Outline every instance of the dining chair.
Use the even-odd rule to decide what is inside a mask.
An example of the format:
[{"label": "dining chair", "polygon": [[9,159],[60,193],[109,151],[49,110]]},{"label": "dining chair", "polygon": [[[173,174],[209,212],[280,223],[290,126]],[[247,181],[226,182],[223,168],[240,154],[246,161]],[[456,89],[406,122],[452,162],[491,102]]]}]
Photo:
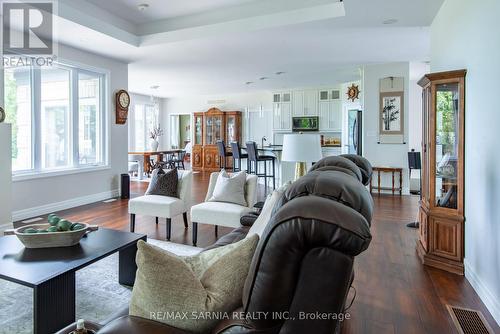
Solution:
[{"label": "dining chair", "polygon": [[232,154],[231,152],[227,152],[225,144],[223,140],[218,140],[216,143],[220,160],[220,167],[224,169],[225,169],[227,165],[227,161],[226,158],[232,156]]}]

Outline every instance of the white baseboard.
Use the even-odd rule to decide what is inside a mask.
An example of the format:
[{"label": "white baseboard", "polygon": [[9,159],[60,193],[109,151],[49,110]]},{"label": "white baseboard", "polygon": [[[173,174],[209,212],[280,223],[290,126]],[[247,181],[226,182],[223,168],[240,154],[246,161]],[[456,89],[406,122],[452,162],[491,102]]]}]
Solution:
[{"label": "white baseboard", "polygon": [[485,305],[499,326],[500,326],[500,298],[494,295],[486,285],[482,282],[480,278],[477,274],[474,269],[466,259],[464,259],[465,272],[465,276],[478,295]]},{"label": "white baseboard", "polygon": [[38,216],[47,214],[80,206],[92,203],[101,201],[118,196],[120,190],[116,189],[115,190],[94,194],[75,198],[66,200],[61,202],[52,203],[36,207],[29,208],[16,211],[13,212],[12,217],[14,222]]}]

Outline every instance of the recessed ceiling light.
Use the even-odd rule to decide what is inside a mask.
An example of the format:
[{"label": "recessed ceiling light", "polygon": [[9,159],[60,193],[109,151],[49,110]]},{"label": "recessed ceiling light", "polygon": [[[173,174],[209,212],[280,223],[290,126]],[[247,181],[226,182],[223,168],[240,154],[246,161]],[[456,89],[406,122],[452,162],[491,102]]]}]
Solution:
[{"label": "recessed ceiling light", "polygon": [[258,79],[261,80],[261,81],[269,79],[268,77],[262,77]]},{"label": "recessed ceiling light", "polygon": [[154,85],[149,88],[155,90],[157,89],[161,86],[158,85]]},{"label": "recessed ceiling light", "polygon": [[279,71],[274,74],[279,75],[281,75],[286,73],[287,72]]},{"label": "recessed ceiling light", "polygon": [[246,85],[250,85],[254,83],[251,81],[249,81],[244,84]]},{"label": "recessed ceiling light", "polygon": [[389,25],[397,23],[399,21],[396,19],[388,19],[382,22],[385,25]]},{"label": "recessed ceiling light", "polygon": [[143,11],[144,11],[149,8],[149,4],[145,3],[141,3],[143,4],[140,4],[137,6],[138,10]]}]

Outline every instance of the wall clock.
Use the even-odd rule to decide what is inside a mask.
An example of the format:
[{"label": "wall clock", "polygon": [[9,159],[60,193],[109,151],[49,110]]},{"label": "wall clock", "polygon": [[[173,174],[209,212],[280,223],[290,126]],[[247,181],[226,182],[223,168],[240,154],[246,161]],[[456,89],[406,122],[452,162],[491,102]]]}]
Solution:
[{"label": "wall clock", "polygon": [[125,124],[127,120],[128,116],[128,111],[130,104],[130,97],[127,91],[123,90],[121,90],[116,93],[116,124]]},{"label": "wall clock", "polygon": [[348,87],[347,96],[348,94],[348,100],[350,100],[353,102],[357,99],[359,98],[359,92],[360,94],[359,87],[359,86],[352,84],[352,86]]},{"label": "wall clock", "polygon": [[0,109],[0,123],[4,122],[6,117],[6,115],[4,110],[1,106]]}]

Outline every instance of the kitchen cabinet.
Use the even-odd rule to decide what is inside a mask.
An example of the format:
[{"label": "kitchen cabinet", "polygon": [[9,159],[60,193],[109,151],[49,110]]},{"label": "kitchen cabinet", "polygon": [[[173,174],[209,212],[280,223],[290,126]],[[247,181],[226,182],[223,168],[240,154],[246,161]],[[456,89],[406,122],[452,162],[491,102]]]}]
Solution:
[{"label": "kitchen cabinet", "polygon": [[292,93],[288,92],[283,93],[277,93],[273,94],[273,130],[291,130],[292,116]]},{"label": "kitchen cabinet", "polygon": [[320,131],[329,131],[342,132],[342,104],[341,100],[334,100],[330,101],[319,101],[319,125]]},{"label": "kitchen cabinet", "polygon": [[294,91],[292,96],[293,98],[293,116],[299,117],[302,116],[318,116],[318,94],[316,90],[308,90],[304,91]]}]

